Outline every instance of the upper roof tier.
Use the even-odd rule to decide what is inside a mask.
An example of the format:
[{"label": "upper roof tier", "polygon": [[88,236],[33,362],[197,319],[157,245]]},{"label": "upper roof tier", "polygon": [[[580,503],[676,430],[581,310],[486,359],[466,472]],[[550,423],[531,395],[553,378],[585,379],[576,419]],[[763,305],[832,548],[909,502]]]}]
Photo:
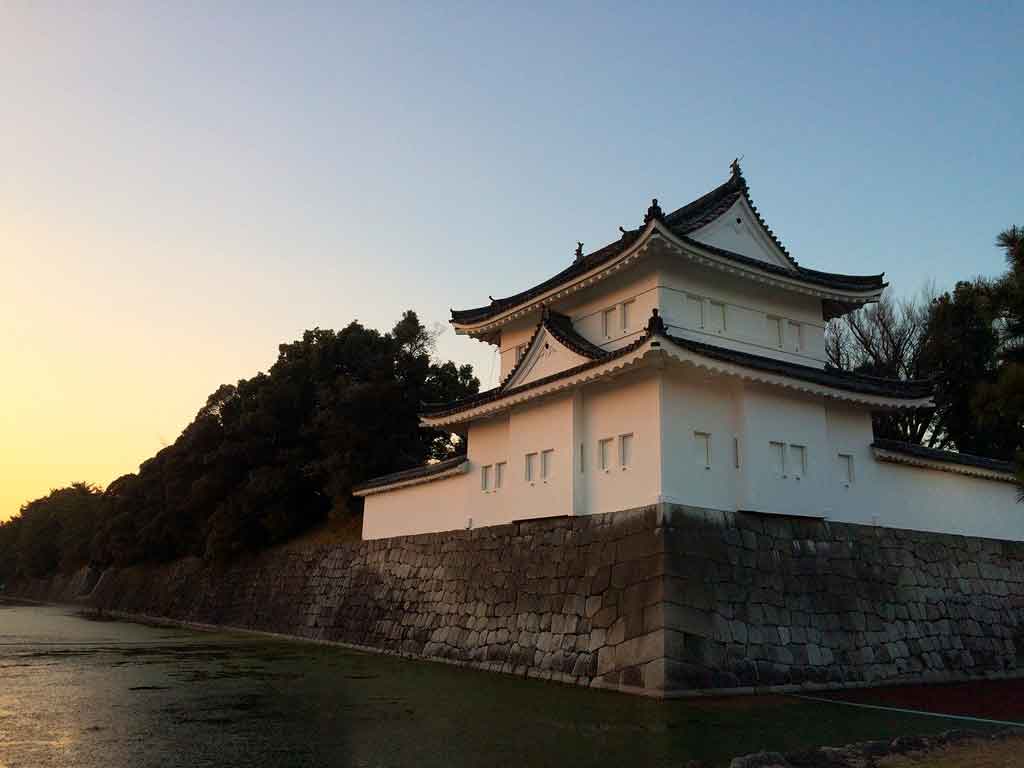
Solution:
[{"label": "upper roof tier", "polygon": [[[591,281],[601,272],[611,268],[633,253],[643,251],[644,244],[653,238],[665,239],[677,249],[690,252],[702,263],[783,287],[788,287],[822,297],[825,318],[843,314],[877,298],[885,286],[882,275],[848,275],[818,271],[802,267],[791,255],[760,215],[750,196],[749,188],[738,163],[733,161],[730,179],[712,191],[666,215],[654,199],[641,228],[623,231],[621,238],[587,255],[580,254],[570,265],[555,275],[524,291],[504,298],[492,299],[488,305],[464,310],[451,310],[451,322],[459,332],[475,334],[492,330],[504,320],[553,301],[573,285]],[[728,212],[742,209],[750,220],[766,258],[759,258],[717,245],[707,235]]]}]

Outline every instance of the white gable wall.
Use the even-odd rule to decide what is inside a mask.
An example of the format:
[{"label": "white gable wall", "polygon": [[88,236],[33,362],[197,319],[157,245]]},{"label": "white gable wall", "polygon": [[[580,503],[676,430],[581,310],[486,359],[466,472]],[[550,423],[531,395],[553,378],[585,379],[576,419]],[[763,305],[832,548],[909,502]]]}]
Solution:
[{"label": "white gable wall", "polygon": [[527,352],[522,364],[513,377],[506,384],[510,387],[520,386],[588,362],[590,358],[585,357],[565,347],[562,343],[543,328],[537,335],[532,345]]},{"label": "white gable wall", "polygon": [[694,240],[777,266],[792,267],[785,256],[775,244],[764,232],[745,200],[741,196],[728,211],[715,220],[688,235]]}]

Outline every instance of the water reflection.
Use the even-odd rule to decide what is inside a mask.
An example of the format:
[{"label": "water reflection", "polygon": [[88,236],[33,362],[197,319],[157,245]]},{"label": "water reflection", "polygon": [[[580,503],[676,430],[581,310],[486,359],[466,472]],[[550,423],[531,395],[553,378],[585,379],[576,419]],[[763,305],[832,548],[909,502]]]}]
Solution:
[{"label": "water reflection", "polygon": [[110,621],[87,621],[68,608],[0,604],[0,768],[236,766],[390,766],[681,765],[693,757],[725,765],[733,755],[765,748],[779,749],[950,727],[942,721],[882,719],[871,713],[834,712],[778,698],[668,703],[323,646],[233,634],[210,634]]}]

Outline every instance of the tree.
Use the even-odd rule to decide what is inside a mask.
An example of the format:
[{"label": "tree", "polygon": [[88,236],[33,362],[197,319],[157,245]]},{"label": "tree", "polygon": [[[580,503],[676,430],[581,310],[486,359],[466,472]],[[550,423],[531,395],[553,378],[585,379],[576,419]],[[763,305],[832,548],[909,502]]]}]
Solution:
[{"label": "tree", "polygon": [[[888,289],[878,302],[830,321],[826,329],[826,353],[830,364],[838,368],[876,377],[903,380],[928,378],[929,372],[924,356],[929,337],[928,315],[933,289],[925,285],[918,297],[904,300],[896,300]],[[919,444],[931,441],[934,415],[930,409],[874,413],[872,417],[874,436]]]},{"label": "tree", "polygon": [[322,521],[329,514],[341,516],[360,512],[361,501],[350,496],[352,487],[374,475],[397,471],[458,450],[450,435],[419,427],[418,414],[422,401],[457,399],[477,392],[480,386],[470,367],[432,361],[436,333],[426,330],[413,311],[407,311],[388,334],[353,323],[338,331],[316,328],[279,347],[277,360],[267,372],[217,388],[175,442],[141,465],[138,473],[113,482],[105,495],[105,513],[91,552],[98,562],[121,564],[194,555],[220,559],[279,543]]}]

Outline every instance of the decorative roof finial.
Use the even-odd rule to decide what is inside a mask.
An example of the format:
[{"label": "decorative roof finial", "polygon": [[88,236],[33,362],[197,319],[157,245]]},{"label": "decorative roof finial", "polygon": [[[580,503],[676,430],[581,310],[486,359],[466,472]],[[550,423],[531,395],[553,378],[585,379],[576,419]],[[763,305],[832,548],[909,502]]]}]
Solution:
[{"label": "decorative roof finial", "polygon": [[730,165],[731,171],[733,176],[742,176],[742,172],[740,166],[740,160],[742,160],[744,156],[741,154],[740,156],[734,159]]},{"label": "decorative roof finial", "polygon": [[577,246],[575,252],[575,258],[577,261],[583,258],[583,242],[577,240]]},{"label": "decorative roof finial", "polygon": [[648,225],[653,220],[664,220],[664,213],[660,207],[657,198],[654,198],[644,217],[644,226]]},{"label": "decorative roof finial", "polygon": [[627,230],[622,226],[620,225],[618,228],[620,232],[623,237],[626,233],[627,235]]},{"label": "decorative roof finial", "polygon": [[663,318],[660,317],[658,308],[652,308],[652,314],[647,325],[647,332],[652,335],[666,335],[666,327]]}]

